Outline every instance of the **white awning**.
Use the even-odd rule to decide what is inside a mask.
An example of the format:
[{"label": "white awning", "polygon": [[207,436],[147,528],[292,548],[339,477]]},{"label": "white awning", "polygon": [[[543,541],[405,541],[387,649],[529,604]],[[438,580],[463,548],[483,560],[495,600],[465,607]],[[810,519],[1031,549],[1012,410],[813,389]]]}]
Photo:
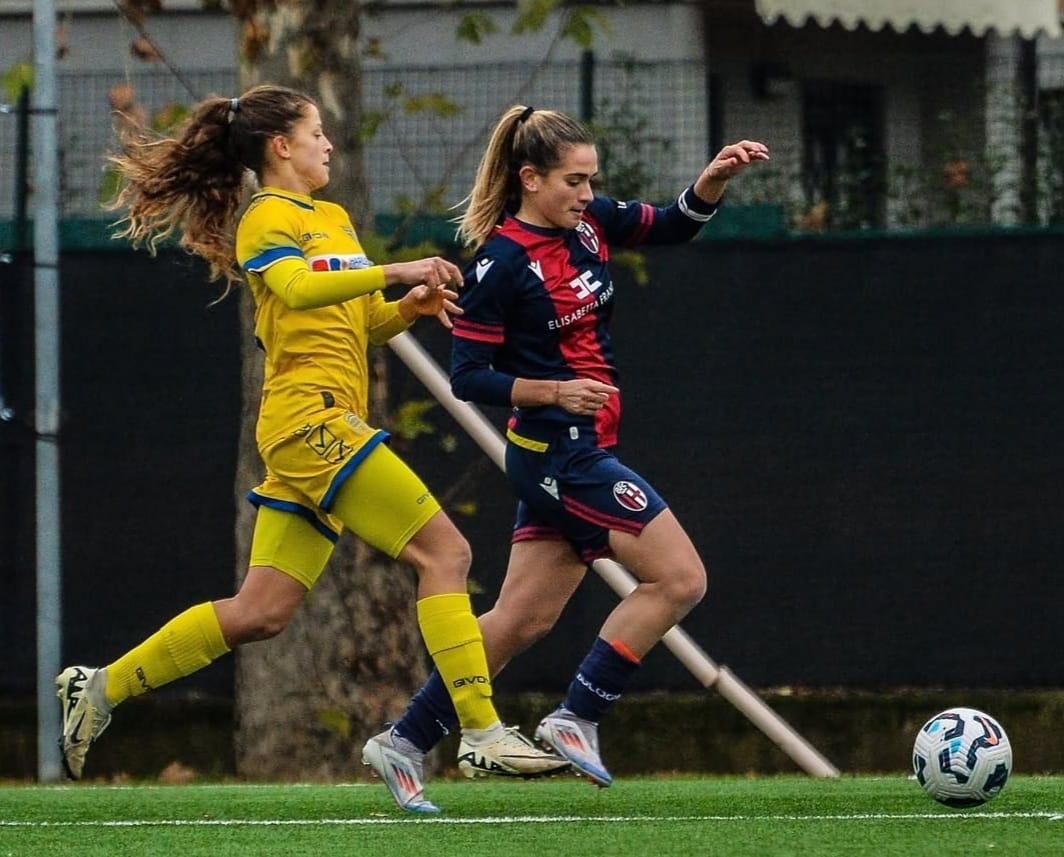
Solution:
[{"label": "white awning", "polygon": [[954,35],[967,28],[979,37],[991,28],[1002,34],[1019,33],[1022,37],[1031,38],[1043,32],[1052,37],[1061,36],[1061,11],[1057,0],[755,0],[758,13],[766,23],[773,23],[782,18],[795,27],[804,26],[810,18],[825,28],[836,22],[851,30],[862,24],[876,31],[888,25],[898,32],[904,32],[913,25],[927,33],[939,27]]}]

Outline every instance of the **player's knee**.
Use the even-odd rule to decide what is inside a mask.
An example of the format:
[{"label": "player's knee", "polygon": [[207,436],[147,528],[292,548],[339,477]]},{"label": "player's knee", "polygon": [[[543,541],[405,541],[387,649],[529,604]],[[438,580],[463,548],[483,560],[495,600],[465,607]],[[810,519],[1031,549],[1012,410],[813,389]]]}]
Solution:
[{"label": "player's knee", "polygon": [[452,539],[452,543],[449,547],[447,553],[447,560],[455,574],[460,574],[463,578],[467,576],[472,563],[472,550],[468,541],[463,536],[459,535]]},{"label": "player's knee", "polygon": [[441,512],[413,537],[400,554],[400,559],[412,565],[419,578],[432,580],[461,587],[465,583],[472,560],[472,553],[469,543],[456,527]]},{"label": "player's knee", "polygon": [[422,571],[451,580],[462,583],[466,580],[472,561],[472,552],[468,541],[460,534],[456,530],[452,537],[436,547],[432,553],[424,558],[424,566]]},{"label": "player's knee", "polygon": [[700,562],[694,561],[678,568],[666,579],[665,586],[668,593],[669,600],[685,612],[697,605],[705,596],[707,589],[707,578],[704,566]]},{"label": "player's knee", "polygon": [[263,607],[250,610],[244,616],[244,631],[241,642],[255,642],[270,639],[277,636],[285,630],[294,612],[277,605],[268,605]]},{"label": "player's knee", "polygon": [[518,644],[523,651],[544,637],[555,625],[557,618],[557,614],[540,614],[536,613],[526,617],[514,627],[514,631]]}]

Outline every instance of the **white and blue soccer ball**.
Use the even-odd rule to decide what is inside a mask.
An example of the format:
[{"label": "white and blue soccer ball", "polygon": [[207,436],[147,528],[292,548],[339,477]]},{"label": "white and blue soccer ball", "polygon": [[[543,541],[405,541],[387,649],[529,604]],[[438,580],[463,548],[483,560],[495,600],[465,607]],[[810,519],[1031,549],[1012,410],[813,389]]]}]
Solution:
[{"label": "white and blue soccer ball", "polygon": [[916,779],[933,799],[951,807],[972,807],[985,803],[1000,792],[1010,776],[1013,762],[1010,742],[1002,726],[991,716],[973,708],[957,707],[940,712],[925,723],[916,736],[913,751],[913,766]]}]

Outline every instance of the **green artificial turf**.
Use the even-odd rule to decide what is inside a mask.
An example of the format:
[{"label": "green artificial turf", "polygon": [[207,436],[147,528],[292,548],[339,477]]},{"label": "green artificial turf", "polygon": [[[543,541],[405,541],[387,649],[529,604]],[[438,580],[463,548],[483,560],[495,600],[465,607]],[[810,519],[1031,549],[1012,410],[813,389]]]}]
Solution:
[{"label": "green artificial turf", "polygon": [[779,855],[1015,855],[1064,855],[1064,777],[1014,776],[996,799],[977,809],[952,810],[932,802],[915,782],[902,775],[821,780],[788,776],[753,778],[623,778],[604,791],[569,776],[539,781],[484,780],[432,782],[426,794],[445,810],[438,816],[416,816],[398,810],[380,783],[349,785],[125,785],[9,786],[0,788],[0,857],[35,857],[39,855],[209,857],[373,855],[404,857],[547,857],[553,855],[620,857],[673,857],[677,855],[726,855],[732,857]]}]

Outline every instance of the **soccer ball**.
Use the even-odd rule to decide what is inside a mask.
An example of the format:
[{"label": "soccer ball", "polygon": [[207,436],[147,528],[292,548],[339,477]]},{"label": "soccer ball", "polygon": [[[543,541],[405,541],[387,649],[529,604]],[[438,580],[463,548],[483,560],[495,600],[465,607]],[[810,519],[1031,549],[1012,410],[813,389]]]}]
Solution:
[{"label": "soccer ball", "polygon": [[927,721],[917,734],[913,750],[913,767],[917,780],[932,798],[950,807],[973,807],[984,803],[998,794],[1009,778],[1012,768],[1012,751],[1007,735],[999,723],[987,714],[971,708],[955,707],[941,712]]}]

